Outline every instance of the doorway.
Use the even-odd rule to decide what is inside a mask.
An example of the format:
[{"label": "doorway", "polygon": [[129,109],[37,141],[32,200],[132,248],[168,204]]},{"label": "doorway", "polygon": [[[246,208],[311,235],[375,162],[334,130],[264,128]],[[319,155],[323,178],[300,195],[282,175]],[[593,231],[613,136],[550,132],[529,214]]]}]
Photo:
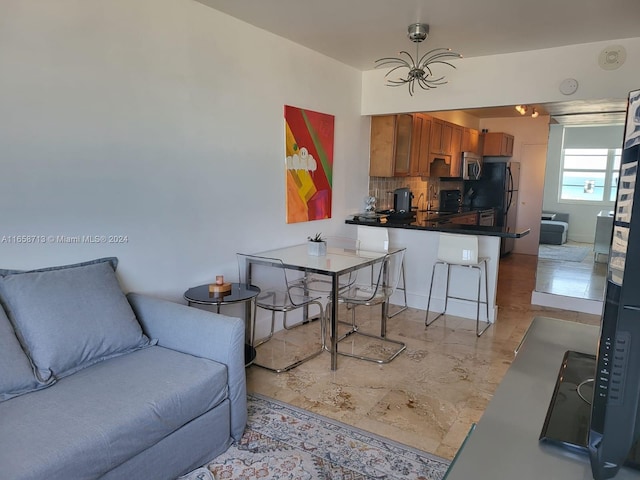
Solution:
[{"label": "doorway", "polygon": [[622,145],[624,125],[619,123],[604,125],[550,125],[542,209],[546,230],[564,223],[566,230],[566,238],[562,238],[557,230],[549,235],[542,235],[538,253],[538,263],[536,279],[536,293],[555,295],[590,301],[602,302],[606,284],[607,256],[594,249],[598,219],[602,213],[614,208],[619,161],[616,165],[615,155]]}]

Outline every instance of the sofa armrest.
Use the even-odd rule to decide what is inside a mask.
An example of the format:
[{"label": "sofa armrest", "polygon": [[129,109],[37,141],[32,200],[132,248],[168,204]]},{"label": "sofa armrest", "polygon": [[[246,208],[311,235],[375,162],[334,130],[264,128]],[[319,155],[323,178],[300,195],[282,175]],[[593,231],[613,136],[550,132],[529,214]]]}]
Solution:
[{"label": "sofa armrest", "polygon": [[127,297],[146,335],[158,341],[158,345],[167,348],[188,354],[213,360],[227,366],[229,395],[231,404],[231,435],[236,441],[240,440],[245,428],[247,416],[246,378],[244,360],[245,325],[243,320],[218,314],[141,294],[129,293]]}]

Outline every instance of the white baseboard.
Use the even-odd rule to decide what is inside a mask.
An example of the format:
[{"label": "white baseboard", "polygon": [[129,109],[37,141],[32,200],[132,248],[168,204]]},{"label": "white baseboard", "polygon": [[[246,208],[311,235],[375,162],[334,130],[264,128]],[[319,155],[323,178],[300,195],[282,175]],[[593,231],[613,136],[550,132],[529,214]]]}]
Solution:
[{"label": "white baseboard", "polygon": [[531,304],[536,305],[543,306],[565,310],[577,311],[583,313],[598,315],[602,314],[603,305],[602,301],[577,298],[534,291],[532,291]]}]

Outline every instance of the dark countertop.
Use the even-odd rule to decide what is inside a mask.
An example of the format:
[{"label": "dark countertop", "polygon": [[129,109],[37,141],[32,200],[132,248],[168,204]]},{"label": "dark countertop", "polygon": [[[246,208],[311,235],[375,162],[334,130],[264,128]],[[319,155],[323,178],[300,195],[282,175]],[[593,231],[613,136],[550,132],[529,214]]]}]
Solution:
[{"label": "dark countertop", "polygon": [[403,219],[391,219],[387,216],[383,215],[370,216],[363,214],[355,214],[346,219],[345,223],[349,224],[418,230],[463,234],[474,235],[492,236],[504,238],[521,238],[531,233],[529,228],[516,231],[508,231],[506,227],[473,225],[449,223],[444,223],[456,216],[472,212],[468,210],[457,213],[441,214],[429,212],[417,212],[415,218]]}]

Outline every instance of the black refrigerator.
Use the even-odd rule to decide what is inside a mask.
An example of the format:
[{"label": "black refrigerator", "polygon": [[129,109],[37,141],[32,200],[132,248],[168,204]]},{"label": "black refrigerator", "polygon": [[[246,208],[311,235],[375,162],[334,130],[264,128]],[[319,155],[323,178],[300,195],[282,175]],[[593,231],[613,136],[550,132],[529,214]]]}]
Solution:
[{"label": "black refrigerator", "polygon": [[[475,180],[468,180],[464,182],[464,203],[469,207],[475,209],[495,208],[495,225],[502,227],[507,231],[512,232],[516,230],[517,213],[520,167],[519,162],[509,162],[501,161],[495,162],[485,160],[482,167],[481,179]],[[514,249],[515,238],[501,238],[501,255],[506,255]]]}]

